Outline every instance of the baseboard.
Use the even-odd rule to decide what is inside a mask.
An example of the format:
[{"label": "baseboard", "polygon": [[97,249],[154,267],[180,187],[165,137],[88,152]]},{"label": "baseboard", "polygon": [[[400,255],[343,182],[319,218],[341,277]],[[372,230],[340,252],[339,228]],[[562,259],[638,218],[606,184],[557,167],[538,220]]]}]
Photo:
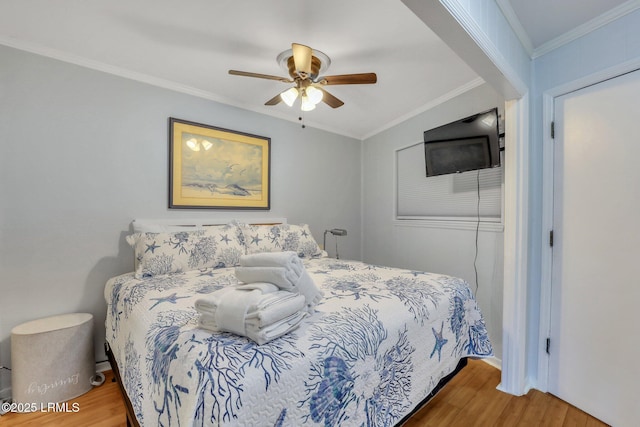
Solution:
[{"label": "baseboard", "polygon": [[110,363],[107,361],[102,361],[104,362],[100,362],[96,363],[96,372],[103,372],[108,371],[112,369]]},{"label": "baseboard", "polygon": [[480,359],[484,362],[498,369],[498,370],[502,370],[502,360],[495,357],[489,357],[491,358],[486,358]]}]

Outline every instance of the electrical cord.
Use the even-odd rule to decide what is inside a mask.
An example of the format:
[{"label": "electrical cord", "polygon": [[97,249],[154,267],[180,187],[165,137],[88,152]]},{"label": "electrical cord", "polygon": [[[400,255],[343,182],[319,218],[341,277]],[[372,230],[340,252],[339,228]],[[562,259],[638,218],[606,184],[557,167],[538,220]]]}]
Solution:
[{"label": "electrical cord", "polygon": [[476,297],[479,287],[477,261],[479,249],[478,248],[480,217],[480,171],[478,168],[477,173],[477,220],[475,242],[475,249],[474,266],[476,286],[476,293],[475,291]]},{"label": "electrical cord", "polygon": [[91,377],[90,381],[91,385],[95,386],[99,386],[103,384],[105,380],[105,376],[104,374],[100,372],[96,372],[94,376]]}]

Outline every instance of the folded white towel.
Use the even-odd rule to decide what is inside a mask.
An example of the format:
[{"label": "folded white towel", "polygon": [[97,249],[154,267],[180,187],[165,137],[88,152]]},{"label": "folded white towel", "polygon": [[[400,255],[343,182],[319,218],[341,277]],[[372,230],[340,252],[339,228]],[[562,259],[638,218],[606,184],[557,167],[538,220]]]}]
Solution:
[{"label": "folded white towel", "polygon": [[222,298],[222,302],[218,306],[214,316],[217,323],[221,329],[241,335],[245,334],[245,319],[247,312],[249,306],[256,304],[263,295],[259,290],[255,289],[253,290],[239,290],[225,293]]},{"label": "folded white towel", "polygon": [[256,328],[251,326],[247,326],[246,331],[246,336],[260,345],[262,345],[270,341],[280,337],[295,330],[300,324],[307,314],[307,313],[299,311],[290,316],[264,328]]},{"label": "folded white towel", "polygon": [[211,298],[200,298],[195,301],[194,306],[198,313],[204,313],[213,315],[217,307],[217,301],[215,301]]},{"label": "folded white towel", "polygon": [[293,270],[295,274],[300,275],[304,267],[303,262],[294,251],[285,251],[283,252],[268,252],[245,255],[241,256],[238,264],[243,267],[282,267]]},{"label": "folded white towel", "polygon": [[198,320],[198,326],[203,329],[205,329],[216,332],[222,331],[221,330],[218,325],[214,316],[213,315],[205,314],[204,313],[199,315]]},{"label": "folded white towel", "polygon": [[271,283],[261,282],[255,282],[248,284],[244,283],[225,287],[216,291],[205,297],[198,298],[195,302],[194,306],[197,312],[211,315],[215,315],[217,308],[221,304],[224,297],[228,292],[233,292],[237,290],[249,291],[254,290],[258,290],[262,295],[279,291],[279,288],[275,285]]},{"label": "folded white towel", "polygon": [[199,298],[195,301],[194,306],[196,310],[200,313],[205,313],[209,314],[214,315],[221,301],[222,296],[226,293],[232,291],[232,287],[230,286],[216,291],[206,297]]},{"label": "folded white towel", "polygon": [[306,309],[309,314],[313,314],[315,310],[315,306],[319,303],[323,296],[323,292],[318,289],[313,281],[305,269],[302,274],[299,280],[296,284],[293,289],[298,292],[305,297]]},{"label": "folded white towel", "polygon": [[267,294],[277,292],[281,289],[273,283],[261,282],[254,282],[250,283],[243,283],[236,285],[230,287],[242,290],[259,290],[263,294]]},{"label": "folded white towel", "polygon": [[283,267],[277,267],[256,266],[252,267],[235,267],[235,273],[238,280],[245,283],[262,282],[272,283],[284,290],[294,290],[293,288],[300,278],[301,274],[294,271],[294,270]]},{"label": "folded white towel", "polygon": [[[284,334],[294,326],[291,321],[305,315],[306,301],[303,295],[280,290],[275,284],[258,282],[257,283],[236,285],[223,288],[214,292],[207,297],[199,298],[196,302],[196,308],[200,315],[198,321],[200,327],[214,331],[226,331],[249,337],[258,342],[268,341]],[[250,330],[255,339],[249,335]]]},{"label": "folded white towel", "polygon": [[[292,331],[298,327],[302,321],[308,314],[303,311],[298,311],[268,326],[260,328],[253,325],[246,325],[245,329],[242,333],[234,332],[235,333],[249,338],[260,345],[261,345],[280,337]],[[216,318],[210,315],[204,314],[200,314],[198,321],[198,326],[203,329],[209,330],[215,332],[225,331],[232,332],[221,326]]]},{"label": "folded white towel", "polygon": [[323,297],[323,293],[319,290],[305,269],[303,268],[300,274],[295,273],[293,270],[282,267],[236,267],[235,271],[237,279],[246,283],[259,282],[266,282],[273,283],[281,289],[304,295],[309,313],[313,313],[315,307]]},{"label": "folded white towel", "polygon": [[245,326],[251,326],[257,328],[261,328],[270,325],[283,319],[299,311],[306,308],[305,296],[285,291],[280,291],[263,296],[258,303],[248,308],[245,320]]}]

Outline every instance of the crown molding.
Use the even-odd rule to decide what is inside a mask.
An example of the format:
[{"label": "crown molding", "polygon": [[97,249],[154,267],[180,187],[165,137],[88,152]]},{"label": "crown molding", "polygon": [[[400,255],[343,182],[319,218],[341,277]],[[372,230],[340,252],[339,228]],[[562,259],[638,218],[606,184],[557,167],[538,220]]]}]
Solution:
[{"label": "crown molding", "polygon": [[213,93],[146,74],[115,66],[83,57],[28,41],[0,36],[0,44],[20,50],[68,63],[137,81],[179,92],[188,94],[222,103],[233,105],[230,100],[221,97]]},{"label": "crown molding", "polygon": [[387,123],[382,127],[377,129],[362,137],[361,139],[365,140],[403,122],[410,119],[443,103],[467,92],[485,83],[485,81],[480,77],[478,77],[437,98],[422,106]]},{"label": "crown molding", "polygon": [[581,37],[626,15],[640,8],[640,0],[630,0],[614,8],[603,14],[549,41],[534,49],[532,59],[536,58],[552,51]]},{"label": "crown molding", "polygon": [[510,0],[496,0],[497,5],[501,10],[504,16],[529,56],[532,57],[534,52],[534,48],[530,38],[521,23],[511,5]]},{"label": "crown molding", "polygon": [[640,8],[640,0],[630,0],[563,34],[537,47],[534,47],[529,36],[512,8],[510,0],[496,0],[497,4],[526,51],[532,59],[542,56],[589,33],[618,19]]}]

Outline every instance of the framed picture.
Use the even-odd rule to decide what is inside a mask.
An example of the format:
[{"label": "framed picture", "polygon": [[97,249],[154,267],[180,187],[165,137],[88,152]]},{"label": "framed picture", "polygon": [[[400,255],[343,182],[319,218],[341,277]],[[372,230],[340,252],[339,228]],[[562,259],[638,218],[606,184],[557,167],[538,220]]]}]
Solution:
[{"label": "framed picture", "polygon": [[270,138],[263,137],[216,127],[170,118],[169,133],[169,208],[206,208],[270,210]]}]

